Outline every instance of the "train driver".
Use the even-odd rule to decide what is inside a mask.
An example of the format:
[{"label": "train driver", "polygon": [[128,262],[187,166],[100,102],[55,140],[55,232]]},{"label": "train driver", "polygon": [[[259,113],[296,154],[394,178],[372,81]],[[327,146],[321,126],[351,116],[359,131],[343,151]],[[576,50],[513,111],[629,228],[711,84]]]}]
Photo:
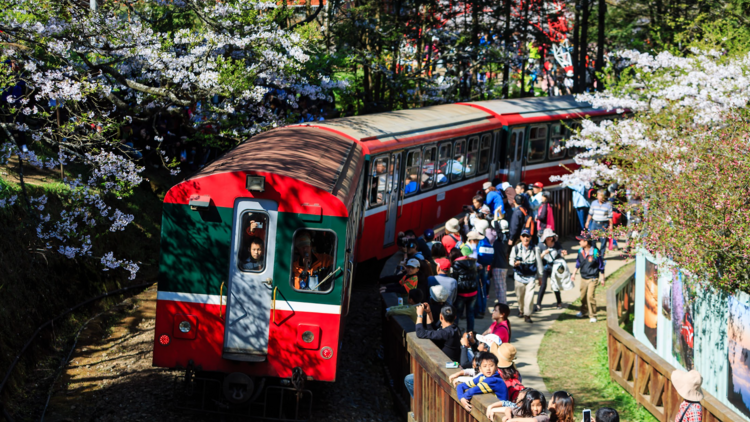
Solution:
[{"label": "train driver", "polygon": [[251,237],[248,242],[248,258],[241,263],[241,269],[245,271],[256,271],[263,270],[263,240],[257,237]]},{"label": "train driver", "polygon": [[333,264],[333,260],[331,256],[323,253],[318,253],[313,251],[312,239],[309,233],[302,231],[297,233],[294,240],[294,245],[296,253],[296,258],[293,262],[292,267],[292,273],[294,277],[294,288],[300,290],[317,290],[318,283],[322,282],[331,270]]}]

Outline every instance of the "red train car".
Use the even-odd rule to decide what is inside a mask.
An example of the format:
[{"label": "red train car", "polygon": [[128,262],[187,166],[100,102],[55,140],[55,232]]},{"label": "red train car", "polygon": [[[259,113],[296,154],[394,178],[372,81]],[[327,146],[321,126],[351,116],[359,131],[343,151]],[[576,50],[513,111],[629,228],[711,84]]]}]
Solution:
[{"label": "red train car", "polygon": [[319,124],[296,125],[263,133],[245,142],[167,192],[164,205],[153,361],[155,366],[186,369],[186,385],[198,371],[204,380],[215,382],[223,396],[208,401],[228,406],[255,401],[267,380],[289,380],[300,390],[301,380],[334,381],[356,262],[384,258],[395,252],[396,232],[408,229],[421,230],[453,217],[487,179],[542,181],[562,170],[560,163],[572,164],[569,153],[553,151],[566,137],[565,123],[572,124],[581,117],[607,115],[575,102],[571,96],[455,104],[338,119]]}]

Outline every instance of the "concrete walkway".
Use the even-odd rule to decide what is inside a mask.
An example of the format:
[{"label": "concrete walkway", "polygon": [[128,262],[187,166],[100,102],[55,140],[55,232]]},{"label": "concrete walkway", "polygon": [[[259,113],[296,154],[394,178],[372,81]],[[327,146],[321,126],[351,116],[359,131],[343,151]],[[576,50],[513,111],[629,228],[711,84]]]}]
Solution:
[{"label": "concrete walkway", "polygon": [[[548,288],[542,303],[542,310],[533,314],[532,318],[533,324],[525,323],[522,318],[518,318],[518,308],[512,280],[508,280],[507,296],[511,312],[512,344],[517,348],[517,356],[516,365],[523,378],[524,386],[536,389],[549,398],[551,394],[547,389],[540,374],[540,370],[537,360],[538,351],[545,333],[564,311],[556,308],[555,294]],[[617,250],[607,251],[605,258],[606,267],[604,276],[608,276],[626,264],[625,256]],[[475,332],[480,333],[487,329],[492,323],[491,316],[492,308],[495,302],[495,289],[492,285],[488,302],[488,311],[484,319],[475,319]],[[567,259],[571,272],[575,267],[575,262],[579,246],[575,239],[566,240],[562,242],[563,246],[568,252]],[[576,276],[575,289],[567,291],[563,291],[561,295],[564,306],[568,306],[579,298],[580,276]],[[538,287],[533,302],[537,303]],[[465,321],[461,321],[461,327],[465,329]],[[600,319],[597,324],[607,323]],[[599,285],[596,289],[606,288]],[[624,241],[619,241],[620,245],[624,245]]]},{"label": "concrete walkway", "polygon": [[[517,356],[516,365],[523,378],[524,386],[536,389],[549,397],[551,396],[542,379],[537,359],[538,351],[545,333],[564,311],[564,309],[557,309],[554,293],[548,288],[542,303],[542,311],[533,313],[532,318],[533,324],[525,323],[523,319],[518,317],[518,309],[513,280],[507,279],[507,297],[511,312],[512,344],[517,348]],[[491,283],[487,311],[484,319],[475,319],[474,332],[483,333],[492,323],[491,315],[496,299],[494,283]],[[605,276],[610,275],[626,264],[626,257],[617,250],[607,251],[605,258],[606,267]],[[566,260],[571,270],[575,269],[575,262],[577,253],[580,248],[577,240],[570,238],[562,242],[563,246],[568,252]],[[569,306],[579,298],[580,276],[576,276],[575,289],[562,292],[562,301],[565,306]],[[396,265],[402,260],[402,253],[399,251],[388,260],[380,276],[394,273]],[[466,322],[463,318],[459,324],[462,330],[466,330]],[[538,293],[538,286],[533,302],[536,303]],[[601,319],[596,324],[606,324],[605,320]],[[620,245],[624,245],[624,240],[617,239]],[[597,289],[606,288],[606,285],[597,287]]]}]

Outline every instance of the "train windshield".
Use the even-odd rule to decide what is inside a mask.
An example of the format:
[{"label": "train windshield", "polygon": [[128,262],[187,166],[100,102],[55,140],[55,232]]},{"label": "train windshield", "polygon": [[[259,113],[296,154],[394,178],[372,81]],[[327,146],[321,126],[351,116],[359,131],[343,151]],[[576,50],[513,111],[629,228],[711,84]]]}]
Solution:
[{"label": "train windshield", "polygon": [[266,233],[268,222],[268,214],[257,212],[246,212],[242,217],[242,226],[244,229],[242,239],[242,246],[239,250],[238,265],[240,270],[248,272],[261,272],[265,269],[267,237]]},{"label": "train windshield", "polygon": [[291,286],[300,291],[325,293],[331,291],[337,270],[334,269],[336,246],[336,235],[331,231],[304,229],[296,232],[293,241],[292,270]]}]

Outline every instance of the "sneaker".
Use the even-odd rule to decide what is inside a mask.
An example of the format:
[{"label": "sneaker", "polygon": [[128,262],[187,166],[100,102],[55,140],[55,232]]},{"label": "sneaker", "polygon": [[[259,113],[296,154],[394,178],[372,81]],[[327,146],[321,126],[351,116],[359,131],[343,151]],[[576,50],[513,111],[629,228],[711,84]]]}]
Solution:
[{"label": "sneaker", "polygon": [[594,317],[590,318],[589,322],[592,323],[596,323],[597,321],[598,320]]},{"label": "sneaker", "polygon": [[576,315],[577,318],[584,318],[584,314],[583,316],[582,312],[578,312]]},{"label": "sneaker", "polygon": [[562,303],[558,303],[560,304],[557,304],[557,309],[564,309],[564,307]]},{"label": "sneaker", "polygon": [[542,309],[540,305],[537,304],[533,306],[535,306],[535,312],[540,312]]},{"label": "sneaker", "polygon": [[525,316],[524,318],[524,322],[529,323],[533,323],[533,322],[529,316]]}]

